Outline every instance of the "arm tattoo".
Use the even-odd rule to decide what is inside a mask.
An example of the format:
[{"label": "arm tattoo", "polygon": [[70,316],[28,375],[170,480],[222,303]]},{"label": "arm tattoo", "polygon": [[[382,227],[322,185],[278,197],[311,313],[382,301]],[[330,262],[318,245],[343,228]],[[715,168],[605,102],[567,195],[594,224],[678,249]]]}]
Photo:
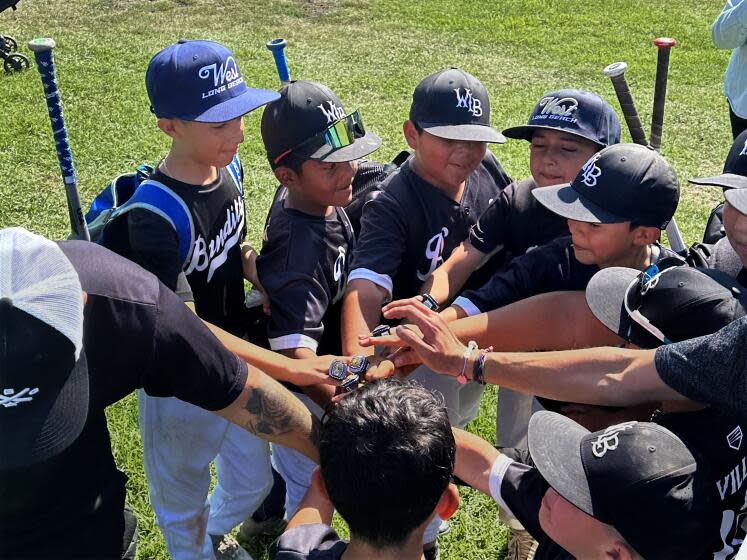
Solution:
[{"label": "arm tattoo", "polygon": [[246,423],[245,428],[252,433],[259,436],[276,436],[290,433],[293,429],[292,424],[291,410],[283,395],[272,394],[261,388],[255,388],[250,392],[244,408],[253,417]]}]

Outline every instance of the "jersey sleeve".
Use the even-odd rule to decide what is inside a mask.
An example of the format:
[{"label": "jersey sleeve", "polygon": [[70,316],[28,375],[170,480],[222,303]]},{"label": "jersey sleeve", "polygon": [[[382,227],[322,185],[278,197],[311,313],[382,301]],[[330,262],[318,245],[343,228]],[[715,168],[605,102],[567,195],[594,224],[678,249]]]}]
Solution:
[{"label": "jersey sleeve", "polygon": [[488,254],[503,246],[505,242],[505,231],[510,204],[506,191],[504,190],[500,194],[485,210],[474,225],[470,228],[469,239],[470,243],[478,250],[483,253]]},{"label": "jersey sleeve", "polygon": [[154,213],[144,209],[133,209],[127,214],[129,242],[132,254],[132,260],[150,272],[157,276],[160,281],[173,291],[179,289],[182,293],[185,288],[186,278],[179,279],[183,264],[179,261],[179,245],[177,233],[169,223],[163,218]]},{"label": "jersey sleeve", "polygon": [[312,558],[320,560],[332,560],[340,558],[347,545],[330,526],[323,524],[306,524],[293,527],[285,531],[270,547],[269,556],[272,560],[306,560]]},{"label": "jersey sleeve", "polygon": [[533,536],[544,534],[539,523],[539,512],[543,497],[549,486],[536,468],[517,462],[513,461],[504,455],[500,455],[493,465],[489,477],[489,485],[491,495],[498,505],[506,514],[520,522]]},{"label": "jersey sleeve", "polygon": [[331,302],[329,296],[317,279],[308,275],[285,271],[268,275],[260,275],[260,280],[270,301],[271,312],[267,324],[267,333],[271,349],[275,351],[299,348],[308,348],[315,352],[324,331],[323,318]]},{"label": "jersey sleeve", "polygon": [[245,385],[248,373],[246,364],[225,348],[196,315],[185,306],[176,295],[161,285],[158,301],[157,320],[152,343],[152,360],[141,377],[142,386],[148,395],[162,397],[173,396],[208,410],[219,410],[231,404],[239,395]]},{"label": "jersey sleeve", "polygon": [[711,28],[712,39],[717,48],[722,49],[734,49],[743,45],[747,39],[747,1],[741,0],[733,0],[726,3],[723,9],[712,25]]},{"label": "jersey sleeve", "polygon": [[454,301],[452,305],[459,307],[470,316],[496,309],[528,297],[546,292],[567,289],[569,268],[561,246],[552,243],[533,250],[512,260],[504,271],[494,275],[479,289],[466,291]]},{"label": "jersey sleeve", "polygon": [[385,289],[391,298],[395,278],[404,254],[407,231],[406,225],[407,219],[397,200],[385,191],[366,204],[363,210],[360,238],[353,253],[348,282],[357,279],[366,279]]},{"label": "jersey sleeve", "polygon": [[[655,355],[655,367],[662,381],[678,392],[692,400],[721,407],[741,417],[747,409],[747,346],[744,342],[747,338],[747,317],[743,317],[723,328],[715,334],[659,347]],[[703,381],[707,371],[708,383]]]}]

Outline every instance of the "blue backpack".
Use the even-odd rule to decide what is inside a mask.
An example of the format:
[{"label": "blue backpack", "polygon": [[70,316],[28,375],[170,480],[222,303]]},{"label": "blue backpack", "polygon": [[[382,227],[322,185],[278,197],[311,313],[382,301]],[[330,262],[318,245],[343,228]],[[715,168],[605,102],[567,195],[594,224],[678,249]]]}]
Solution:
[{"label": "blue backpack", "polygon": [[[115,219],[136,208],[146,209],[162,217],[173,227],[177,234],[179,247],[179,258],[183,268],[188,264],[195,238],[195,229],[191,213],[181,197],[164,184],[149,178],[154,170],[151,166],[143,164],[138,167],[135,172],[119,175],[96,196],[85,215],[92,241],[107,246],[107,225]],[[237,155],[228,167],[239,192],[243,194],[240,163]]]}]

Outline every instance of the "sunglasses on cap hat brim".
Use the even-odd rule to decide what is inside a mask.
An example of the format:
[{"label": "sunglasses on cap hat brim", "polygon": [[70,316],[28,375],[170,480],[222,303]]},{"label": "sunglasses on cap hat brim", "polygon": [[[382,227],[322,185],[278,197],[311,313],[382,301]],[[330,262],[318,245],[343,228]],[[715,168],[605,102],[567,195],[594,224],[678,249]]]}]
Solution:
[{"label": "sunglasses on cap hat brim", "polygon": [[671,257],[663,259],[657,263],[650,266],[640,273],[630,284],[626,290],[624,298],[624,304],[626,312],[633,321],[664,344],[670,344],[671,340],[657,327],[650,322],[639,310],[643,303],[643,299],[647,293],[657,285],[662,275],[684,264],[682,259]]},{"label": "sunglasses on cap hat brim", "polygon": [[327,154],[351,145],[358,139],[366,136],[366,130],[358,109],[348,115],[332,123],[324,130],[283,152],[272,161],[277,166],[280,161],[291,153],[295,153],[303,157],[314,159],[316,154],[325,148]]}]

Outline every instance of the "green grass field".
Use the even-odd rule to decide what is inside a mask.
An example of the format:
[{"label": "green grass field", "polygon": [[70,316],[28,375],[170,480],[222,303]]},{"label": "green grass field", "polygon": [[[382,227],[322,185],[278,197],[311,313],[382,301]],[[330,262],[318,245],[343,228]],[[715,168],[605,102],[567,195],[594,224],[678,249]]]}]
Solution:
[{"label": "green grass field", "polygon": [[[269,38],[286,37],[291,71],[295,77],[318,80],[335,89],[349,110],[360,108],[368,126],[384,139],[376,159],[387,160],[404,148],[400,125],[406,117],[413,88],[422,77],[445,66],[460,66],[481,78],[491,94],[492,122],[498,128],[523,123],[540,94],[550,89],[577,87],[599,92],[617,107],[612,88],[600,69],[621,59],[629,64],[628,79],[644,123],[649,123],[656,61],[652,41],[656,36],[671,35],[680,41],[673,53],[662,151],[674,165],[683,184],[682,202],[676,216],[688,244],[699,239],[708,210],[721,195],[718,191],[689,187],[686,178],[720,171],[730,142],[727,108],[720,84],[729,54],[711,45],[709,26],[723,5],[723,0],[606,0],[600,3],[577,0],[505,0],[498,2],[439,0],[406,3],[400,0],[149,0],[22,0],[17,11],[0,13],[0,33],[14,35],[22,45],[36,36],[55,37],[58,74],[84,205],[114,176],[144,161],[155,162],[168,148],[166,137],[158,132],[145,95],[144,74],[148,59],[161,48],[181,37],[215,39],[233,48],[248,84],[275,88],[278,84],[272,60],[264,45]],[[68,235],[64,196],[38,73],[34,70],[0,77],[0,227],[19,225],[56,239]],[[118,465],[130,476],[129,501],[136,508],[141,524],[139,559],[167,557],[149,505],[141,458],[134,396],[109,409],[109,420]],[[501,557],[506,532],[496,524],[493,501],[472,492],[462,492],[462,504],[449,535],[442,539],[442,559],[476,559]],[[246,174],[247,211],[251,241],[257,243],[275,183],[262,152],[256,113],[246,119],[246,140],[240,151]],[[509,173],[518,179],[528,174],[528,150],[525,142],[513,141],[493,149]],[[480,415],[471,428],[489,441],[494,437],[495,391],[487,392]],[[256,559],[265,558],[266,541],[249,548]]]}]

